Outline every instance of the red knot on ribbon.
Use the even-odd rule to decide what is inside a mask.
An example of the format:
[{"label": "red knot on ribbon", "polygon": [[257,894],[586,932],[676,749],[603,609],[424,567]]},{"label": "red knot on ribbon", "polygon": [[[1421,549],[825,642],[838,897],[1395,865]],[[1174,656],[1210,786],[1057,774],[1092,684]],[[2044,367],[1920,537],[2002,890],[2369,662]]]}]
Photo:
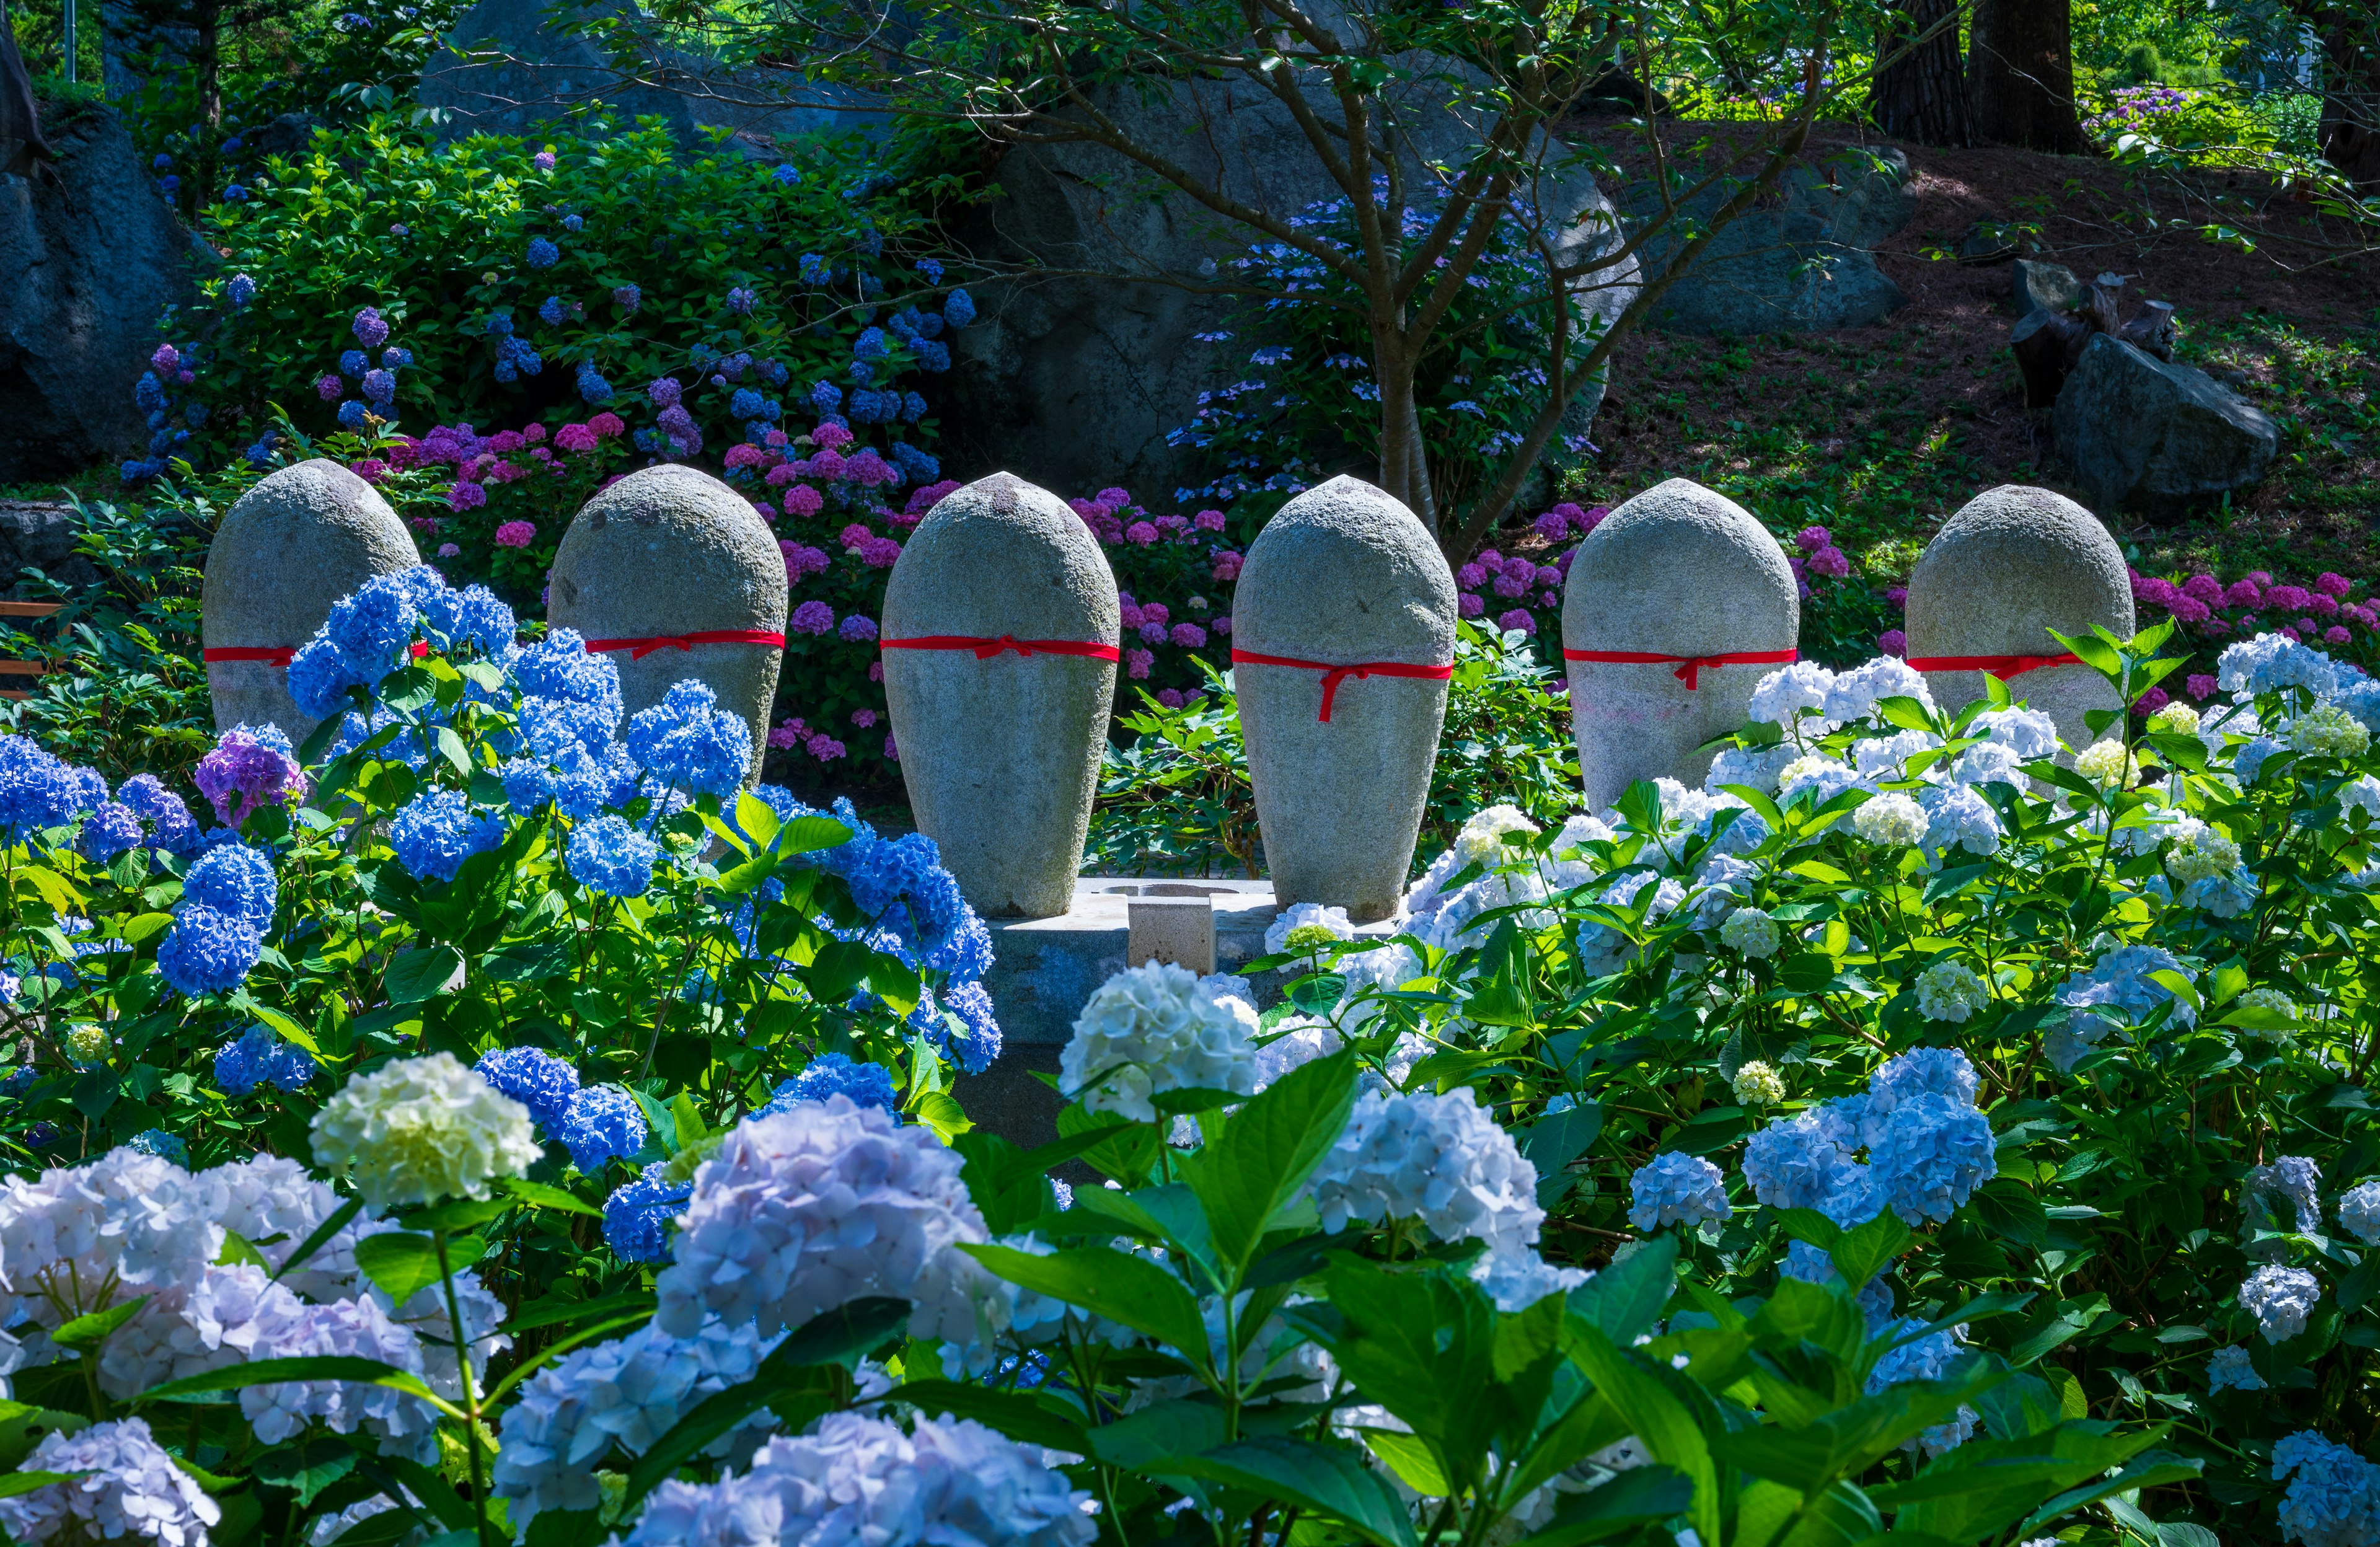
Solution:
[{"label": "red knot on ribbon", "polygon": [[1114,663],[1122,659],[1117,647],[1098,642],[1059,640],[1019,640],[1006,634],[999,637],[934,636],[880,640],[881,650],[971,651],[979,661],[987,661],[1003,653],[1014,652],[1025,658],[1042,654],[1078,657]]},{"label": "red knot on ribbon", "polygon": [[1600,664],[1673,664],[1676,668],[1673,674],[1690,692],[1698,690],[1700,673],[1704,670],[1737,664],[1787,664],[1798,661],[1798,650],[1729,652],[1693,656],[1641,652],[1580,651],[1565,648],[1562,652],[1564,661]]},{"label": "red knot on ribbon", "polygon": [[1906,664],[1920,673],[1963,671],[1983,671],[2005,682],[2015,676],[2047,667],[2083,664],[2076,654],[2069,652],[2045,655],[1996,655],[1912,657],[1906,658]]},{"label": "red knot on ribbon", "polygon": [[664,648],[690,652],[695,645],[713,643],[747,643],[783,649],[786,641],[782,632],[753,629],[701,630],[680,635],[584,640],[584,649],[589,654],[629,651],[632,661],[638,661]]},{"label": "red knot on ribbon", "polygon": [[[256,662],[281,668],[287,667],[298,652],[298,647],[221,647],[202,649],[202,661],[207,662]],[[409,647],[411,656],[416,659],[425,658],[431,649],[426,641],[415,641]]]},{"label": "red knot on ribbon", "polygon": [[1234,648],[1230,654],[1234,665],[1252,664],[1323,672],[1319,723],[1330,723],[1337,691],[1342,683],[1351,677],[1386,676],[1435,681],[1450,680],[1453,668],[1451,664],[1433,666],[1388,662],[1359,663],[1344,665],[1245,652]]}]

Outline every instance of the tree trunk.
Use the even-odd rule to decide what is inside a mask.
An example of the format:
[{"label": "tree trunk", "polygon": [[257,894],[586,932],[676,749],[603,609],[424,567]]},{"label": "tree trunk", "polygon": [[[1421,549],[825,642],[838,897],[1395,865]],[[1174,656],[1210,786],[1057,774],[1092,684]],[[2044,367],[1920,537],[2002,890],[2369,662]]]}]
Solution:
[{"label": "tree trunk", "polygon": [[1976,143],[1962,68],[1956,0],[1900,0],[1878,32],[1877,56],[1884,59],[1909,49],[1877,73],[1871,83],[1870,106],[1879,128],[1888,136],[1925,145],[1965,148]]},{"label": "tree trunk", "polygon": [[200,74],[201,115],[210,129],[220,128],[222,116],[220,80],[220,26],[222,11],[220,0],[202,0],[197,7],[197,43],[195,63]]},{"label": "tree trunk", "polygon": [[2380,22],[2369,4],[2328,6],[2312,17],[2323,44],[2323,93],[2319,141],[2323,156],[2366,191],[2380,186]]},{"label": "tree trunk", "polygon": [[1415,396],[1415,377],[1412,363],[1404,359],[1402,342],[1375,330],[1375,379],[1378,389],[1381,418],[1379,486],[1409,507],[1435,537],[1439,530]]},{"label": "tree trunk", "polygon": [[1977,0],[1973,23],[1967,81],[1973,131],[1986,140],[2053,152],[2080,153],[2087,149],[2073,101],[2070,0]]}]

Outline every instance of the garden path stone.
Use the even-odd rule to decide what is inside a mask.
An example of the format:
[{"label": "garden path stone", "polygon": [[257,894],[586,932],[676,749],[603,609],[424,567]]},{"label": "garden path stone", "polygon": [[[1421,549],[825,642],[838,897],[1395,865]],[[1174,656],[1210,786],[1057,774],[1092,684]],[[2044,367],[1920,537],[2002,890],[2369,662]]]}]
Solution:
[{"label": "garden path stone", "polygon": [[[1907,655],[1912,661],[1939,657],[2048,655],[2064,652],[2048,630],[2074,637],[2100,625],[2123,639],[2135,632],[2134,609],[2127,564],[2106,527],[2088,509],[2048,489],[2011,484],[1985,491],[1951,517],[1928,544],[1909,580],[1905,625]],[[2087,711],[2120,709],[2119,695],[2087,665],[2069,664],[2023,672],[2007,681],[2012,696],[2053,716],[2067,745],[2079,750],[2096,739],[2084,724]],[[1985,692],[1982,670],[1927,672],[1928,685],[1938,706],[1950,714]]]},{"label": "garden path stone", "polygon": [[[774,535],[746,498],[706,472],[665,463],[631,472],[596,493],[577,514],[560,543],[550,579],[549,616],[553,627],[574,628],[589,640],[660,639],[716,631],[783,632],[787,617],[787,572]],[[747,783],[758,782],[783,655],[783,648],[747,642],[705,642],[649,650],[640,659],[628,648],[609,652],[618,666],[625,713],[631,715],[658,702],[680,680],[700,679],[715,692],[720,708],[743,715],[751,730],[754,752]]]},{"label": "garden path stone", "polygon": [[[1115,686],[1116,662],[1076,655],[1004,652],[981,659],[972,648],[884,650],[884,688],[900,765],[918,829],[933,839],[968,901],[988,919],[1047,919],[1067,912],[1081,860]],[[1085,521],[1051,493],[1001,471],[968,485],[937,502],[905,544],[887,583],[880,627],[886,640],[945,638],[1119,643],[1118,590],[1103,552]]]},{"label": "garden path stone", "polygon": [[[1800,618],[1797,583],[1781,547],[1755,516],[1726,497],[1685,479],[1670,479],[1621,503],[1583,540],[1568,570],[1561,617],[1565,651],[1637,652],[1700,658],[1734,653],[1767,653],[1796,649]],[[1665,776],[1699,788],[1713,757],[1703,744],[1744,725],[1753,688],[1782,662],[1696,665],[1690,689],[1677,663],[1634,664],[1566,661],[1585,795],[1591,810],[1610,805],[1633,782]]]},{"label": "garden path stone", "polygon": [[[1386,919],[1398,909],[1424,811],[1448,697],[1448,682],[1382,676],[1342,678],[1324,723],[1325,671],[1242,664],[1234,673],[1246,754],[1267,860],[1281,906],[1307,902],[1345,907],[1358,924]],[[1232,651],[1339,665],[1385,662],[1436,668],[1453,661],[1457,603],[1453,578],[1432,536],[1410,509],[1380,489],[1344,474],[1293,498],[1264,528],[1249,548],[1234,600]]]},{"label": "garden path stone", "polygon": [[2163,360],[2128,342],[2104,334],[2093,337],[2057,397],[2052,419],[2058,452],[2097,506],[2169,518],[2216,505],[2225,494],[2242,494],[2261,481],[2277,451],[2278,428],[2267,416],[2196,368]]},{"label": "garden path stone", "polygon": [[[400,572],[422,562],[405,525],[373,486],[334,461],[317,457],[274,470],[249,490],[227,510],[208,549],[202,593],[203,649],[295,649],[305,644],[324,623],[333,604],[375,576]],[[261,661],[213,661],[206,668],[218,732],[241,725],[275,725],[299,745],[320,722],[299,711],[287,691],[285,666]]]}]

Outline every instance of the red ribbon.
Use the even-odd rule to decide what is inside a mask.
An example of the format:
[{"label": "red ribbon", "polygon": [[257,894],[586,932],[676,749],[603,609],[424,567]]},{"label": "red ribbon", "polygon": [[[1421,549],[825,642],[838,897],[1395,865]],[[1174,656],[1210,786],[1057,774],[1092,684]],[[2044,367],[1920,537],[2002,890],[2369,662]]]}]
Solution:
[{"label": "red ribbon", "polygon": [[1038,654],[1081,657],[1113,663],[1122,659],[1117,647],[1098,642],[1059,640],[1018,640],[1005,634],[999,637],[935,636],[880,640],[880,650],[972,651],[979,661],[987,661],[1003,653],[1014,652],[1027,658]]},{"label": "red ribbon", "polygon": [[766,645],[781,649],[786,644],[783,633],[752,629],[700,630],[681,635],[584,640],[584,648],[587,653],[601,653],[625,650],[631,653],[632,663],[658,651],[671,649],[690,652],[695,645],[711,643],[743,643]]},{"label": "red ribbon", "polygon": [[[206,662],[258,662],[285,669],[297,652],[297,647],[222,647],[202,650],[202,660]],[[414,641],[409,648],[412,658],[420,659],[429,655],[431,646],[425,641]]]},{"label": "red ribbon", "polygon": [[1562,652],[1565,661],[1599,664],[1676,664],[1673,674],[1691,691],[1698,690],[1698,676],[1703,670],[1735,664],[1790,664],[1798,660],[1798,650],[1730,652],[1694,656],[1636,652],[1580,651],[1565,648]]},{"label": "red ribbon", "polygon": [[1376,676],[1435,681],[1450,680],[1453,665],[1429,666],[1390,662],[1362,663],[1343,665],[1245,652],[1234,647],[1230,655],[1234,665],[1254,664],[1324,672],[1318,723],[1328,724],[1331,720],[1336,693],[1341,684],[1350,677],[1362,678]]},{"label": "red ribbon", "polygon": [[1905,664],[1918,672],[1984,671],[2005,682],[2014,676],[2046,667],[2084,664],[2072,652],[2044,655],[2000,655],[1908,657]]}]

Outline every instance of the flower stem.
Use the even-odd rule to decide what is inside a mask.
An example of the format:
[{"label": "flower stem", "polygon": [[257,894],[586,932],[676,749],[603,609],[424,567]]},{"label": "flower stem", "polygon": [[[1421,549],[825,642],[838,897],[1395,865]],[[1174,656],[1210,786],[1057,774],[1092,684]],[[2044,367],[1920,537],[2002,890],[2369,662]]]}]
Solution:
[{"label": "flower stem", "polygon": [[466,1443],[470,1470],[478,1538],[482,1547],[493,1547],[488,1513],[488,1493],[485,1461],[481,1452],[479,1396],[469,1358],[469,1344],[460,1311],[448,1249],[448,1232],[442,1227],[431,1230],[456,1353],[467,1424]]}]

